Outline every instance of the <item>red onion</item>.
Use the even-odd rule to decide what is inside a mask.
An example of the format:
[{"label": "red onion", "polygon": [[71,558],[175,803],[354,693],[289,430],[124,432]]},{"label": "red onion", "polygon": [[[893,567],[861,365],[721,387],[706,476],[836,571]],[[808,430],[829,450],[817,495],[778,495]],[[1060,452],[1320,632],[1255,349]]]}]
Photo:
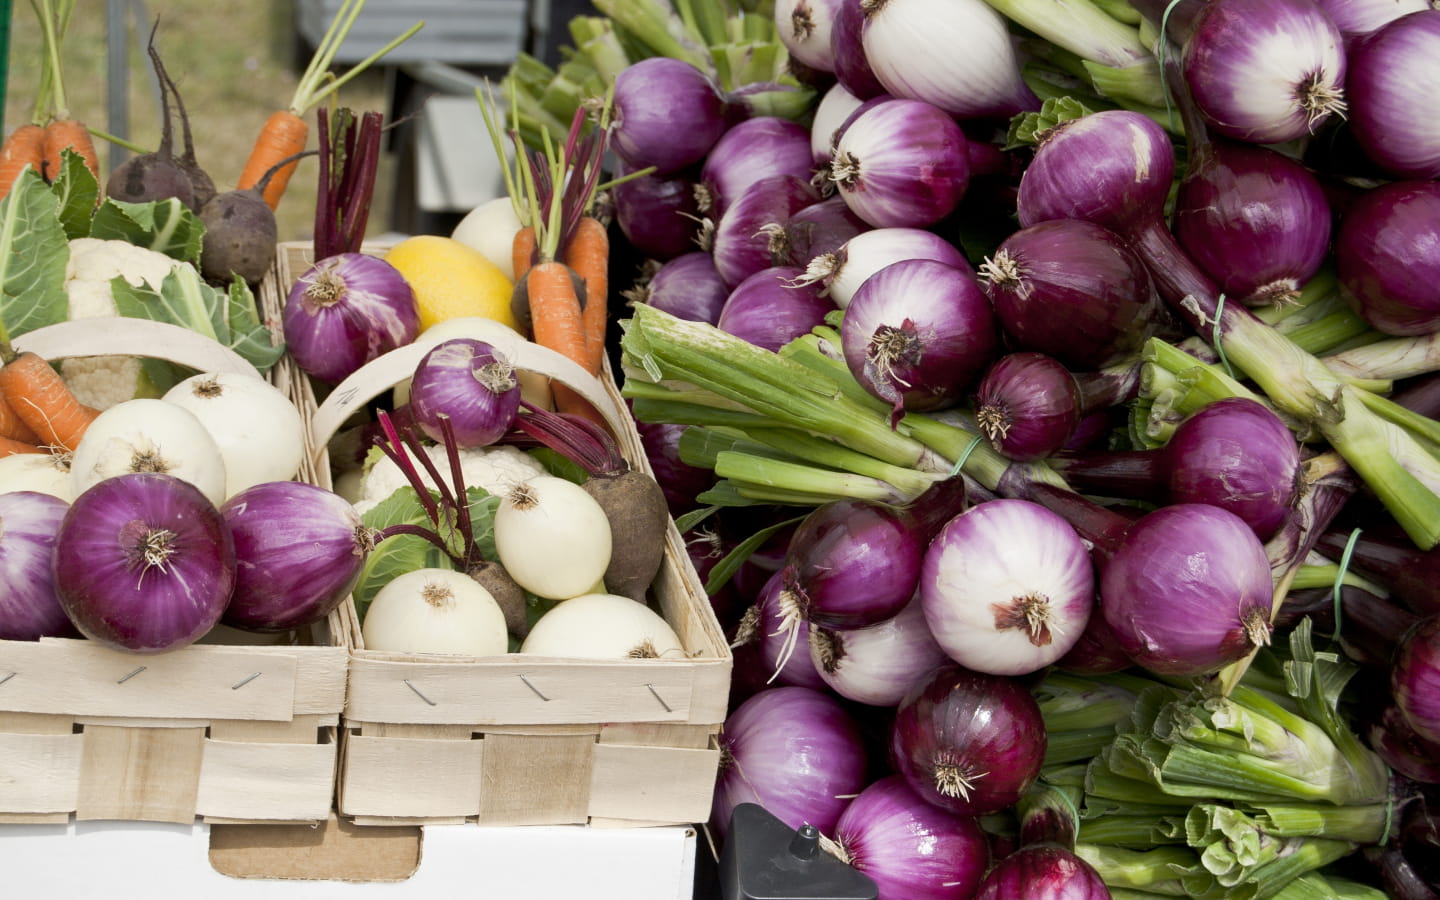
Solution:
[{"label": "red onion", "polygon": [[862,29],[862,44],[865,57],[881,84],[894,96],[926,101],[959,118],[1009,117],[1018,112],[1039,108],[1039,101],[1022,80],[1007,20],[982,0],[948,0],[940,5],[931,0],[860,0],[867,17]]},{"label": "red onion", "polygon": [[1078,640],[1055,664],[1058,668],[1081,675],[1095,675],[1117,672],[1130,667],[1133,663],[1122,647],[1102,614],[1093,609]]},{"label": "red onion", "polygon": [[1035,697],[1015,679],[974,672],[955,664],[940,667],[914,687],[897,709],[889,749],[895,768],[924,800],[957,815],[981,815],[1000,811],[1016,803],[1038,776],[1048,740],[1042,715]]},{"label": "red onion", "polygon": [[838,83],[842,85],[853,95],[863,101],[885,93],[885,89],[871,68],[865,54],[862,41],[864,23],[866,18],[863,0],[840,0],[831,29],[833,71]]},{"label": "red onion", "polygon": [[1334,252],[1339,282],[1346,299],[1361,317],[1375,329],[1393,335],[1421,335],[1440,329],[1440,182],[1412,180],[1393,182],[1365,191],[1348,206],[1337,230]]},{"label": "red onion", "polygon": [[1319,268],[1328,253],[1331,234],[1331,214],[1327,199],[1317,179],[1302,165],[1270,148],[1217,138],[1210,140],[1190,135],[1187,170],[1179,188],[1173,216],[1175,236],[1180,245],[1230,298],[1255,306],[1293,299]]},{"label": "red onion", "polygon": [[975,818],[954,815],[931,805],[917,795],[899,775],[889,775],[870,784],[850,803],[837,822],[834,838],[839,856],[876,883],[879,898],[904,898],[908,900],[968,900],[980,882],[990,858],[987,837]]},{"label": "red onion", "polygon": [[1100,590],[1101,610],[1121,645],[1138,665],[1162,675],[1194,676],[1213,673],[1269,641],[1272,582],[1264,547],[1249,526],[1235,514],[1209,504],[1185,503],[1161,507],[1130,525],[1117,549],[1101,568]]},{"label": "red onion", "polygon": [[685,463],[679,456],[678,443],[687,426],[673,423],[649,423],[637,421],[637,429],[654,477],[664,493],[672,516],[678,516],[694,508],[696,496],[715,482],[715,476],[712,470]]},{"label": "red onion", "polygon": [[784,246],[788,251],[786,263],[805,269],[813,258],[835,253],[848,241],[871,229],[854,212],[842,197],[832,196],[799,209],[785,224],[783,230]]},{"label": "red onion", "polygon": [[713,257],[707,252],[694,250],[665,261],[644,286],[638,300],[665,311],[679,318],[716,324],[730,289],[721,278],[715,267]]},{"label": "red onion", "polygon": [[57,531],[70,504],[50,494],[23,490],[0,493],[0,640],[37,640],[42,637],[70,637],[78,634],[57,598],[52,562]]},{"label": "red onion", "polygon": [[[827,167],[831,159],[837,135],[841,127],[861,105],[864,101],[853,94],[841,83],[836,83],[824,92],[816,106],[810,128],[812,160],[815,167]],[[852,0],[843,0],[848,4]]]},{"label": "red onion", "polygon": [[270,632],[287,631],[321,620],[343,601],[358,581],[374,540],[353,506],[338,494],[304,482],[264,482],[248,488],[227,499],[220,509],[234,541],[236,567],[234,595],[221,620],[223,624],[249,631]]},{"label": "red onion", "polygon": [[1391,672],[1391,687],[1395,703],[1407,723],[1421,739],[1440,744],[1440,613],[1422,619],[1409,629],[1401,640]]},{"label": "red onion", "polygon": [[127,473],[101,480],[76,497],[62,521],[55,542],[54,566],[56,591],[66,614],[85,636],[109,647],[141,653],[157,653],[185,646],[200,638],[217,623],[231,599],[235,578],[236,559],[233,539],[221,513],[193,484],[170,475],[158,473]]},{"label": "red onion", "polygon": [[[1392,21],[1410,13],[1433,8],[1430,0],[1317,0],[1318,5],[1330,16],[1348,42],[1353,38],[1375,31]],[[1353,67],[1349,79],[1354,80]]]},{"label": "red onion", "polygon": [[1048,457],[1065,446],[1078,424],[1082,411],[1082,397],[1076,380],[1059,360],[1039,352],[1016,352],[999,357],[986,370],[978,382],[975,400],[975,419],[991,445],[1002,455],[1012,460],[1027,461]]},{"label": "red onion", "polygon": [[1027,846],[1002,858],[986,875],[974,896],[976,900],[1110,900],[1111,894],[1097,870],[1072,852],[1056,844],[1041,843]]},{"label": "red onion", "polygon": [[1348,551],[1351,567],[1384,586],[1392,596],[1418,615],[1440,614],[1440,597],[1433,588],[1440,579],[1440,549],[1420,550],[1403,534],[1388,534],[1381,530],[1365,530],[1352,542],[1349,533],[1331,532],[1321,535],[1317,542],[1317,549],[1330,553],[1335,560]]},{"label": "red onion", "polygon": [[860,730],[854,719],[835,698],[808,688],[788,686],[765,690],[749,698],[727,717],[720,735],[721,759],[710,824],[723,839],[734,807],[745,802],[757,803],[795,830],[808,823],[823,833],[831,833],[846,805],[866,786],[867,758]]},{"label": "red onion", "polygon": [[823,684],[845,699],[874,706],[896,706],[919,680],[949,659],[930,631],[920,601],[916,598],[911,600],[893,617],[862,628],[838,630],[811,625],[809,633],[809,657]]},{"label": "red onion", "polygon": [[1346,65],[1343,37],[1331,18],[1311,0],[1188,0],[1173,5],[1167,0],[1137,0],[1136,7],[1156,25],[1164,24],[1166,35],[1182,48],[1179,61],[1184,80],[1197,107],[1215,132],[1234,139],[1259,143],[1276,143],[1308,137],[1330,116],[1344,112]]},{"label": "red onion", "polygon": [[824,316],[835,307],[829,299],[821,296],[816,286],[793,283],[802,273],[800,269],[789,266],[776,266],[760,270],[741,281],[728,296],[716,324],[717,328],[763,348],[774,351],[824,322]]},{"label": "red onion", "polygon": [[777,241],[777,235],[783,235],[786,224],[794,214],[818,200],[818,194],[808,180],[789,175],[777,175],[763,178],[744,188],[717,221],[712,243],[712,250],[715,268],[726,285],[733,288],[762,269],[789,264],[789,252],[783,241]]},{"label": "red onion", "polygon": [[[639,253],[648,258],[665,261],[696,249],[698,245],[701,213],[696,195],[696,179],[686,170],[668,175],[649,174],[632,177],[617,184],[610,191],[615,220],[625,238]],[[631,170],[620,164],[616,172],[617,176],[629,174]]]},{"label": "red onion", "polygon": [[853,295],[841,327],[842,349],[848,368],[867,391],[892,405],[892,423],[905,412],[940,409],[956,403],[990,362],[999,343],[992,310],[974,277],[959,269],[932,260],[910,259],[893,263],[868,278]]},{"label": "red onion", "polygon": [[1429,179],[1440,177],[1440,129],[1435,116],[1417,112],[1430,108],[1434,85],[1440,82],[1440,10],[1427,9],[1399,17],[1366,37],[1353,42],[1348,51],[1349,70],[1346,87],[1349,100],[1348,119],[1355,138],[1368,157],[1394,175],[1404,178]]},{"label": "red onion", "polygon": [[726,130],[725,101],[714,79],[686,62],[661,55],[639,60],[624,68],[614,79],[613,122],[610,134],[610,144],[618,156],[635,168],[654,166],[658,175],[668,174],[702,161]]},{"label": "red onion", "polygon": [[510,430],[520,407],[521,389],[514,368],[494,346],[473,338],[452,338],[435,345],[419,360],[411,380],[410,405],[415,423],[434,441],[446,440],[442,419],[448,419],[453,441],[460,448],[492,445]]},{"label": "red onion", "polygon": [[774,4],[773,17],[777,36],[792,57],[813,70],[827,73],[833,70],[834,64],[831,35],[840,0],[778,0]]},{"label": "red onion", "polygon": [[919,228],[896,227],[870,229],[853,237],[834,252],[817,256],[807,264],[806,279],[820,282],[839,308],[846,308],[861,284],[877,271],[895,262],[908,259],[929,259],[944,263],[967,273],[973,272],[968,260],[954,244],[933,232]]},{"label": "red onion", "polygon": [[999,675],[1019,675],[1037,671],[1061,658],[1080,639],[1095,603],[1095,578],[1088,549],[1065,519],[1040,504],[1020,499],[996,499],[977,504],[949,521],[925,550],[920,577],[920,600],[932,635],[952,659],[975,671]]},{"label": "red onion", "polygon": [[980,269],[981,282],[1004,332],[1012,337],[1019,348],[1046,353],[1073,369],[1097,369],[1135,353],[1147,339],[1170,321],[1144,264],[1117,234],[1104,227],[1077,218],[1059,217],[1046,221],[1037,221],[1007,236]]},{"label": "red onion", "polygon": [[781,602],[784,578],[778,570],[765,583],[752,606],[742,618],[735,640],[736,645],[754,644],[759,650],[756,660],[756,676],[761,682],[805,687],[822,692],[827,691],[828,685],[809,654],[804,652],[791,652],[786,639],[785,616]]},{"label": "red onion", "polygon": [[938,223],[957,208],[967,189],[970,176],[967,138],[952,117],[937,106],[915,99],[886,99],[867,109],[860,109],[839,136],[828,175],[858,217],[875,227],[922,227]]},{"label": "red onion", "polygon": [[706,198],[700,207],[714,219],[721,219],[731,204],[757,182],[770,177],[789,176],[808,183],[811,176],[810,130],[796,122],[774,116],[757,116],[737,123],[723,134],[703,162],[700,181]]},{"label": "red onion", "polygon": [[337,383],[364,364],[389,351],[412,342],[419,332],[419,316],[411,288],[400,271],[382,258],[360,253],[343,253],[319,261],[298,278],[289,291],[283,311],[283,332],[288,352],[302,370],[322,382]]},{"label": "red onion", "polygon": [[1393,769],[1413,781],[1430,784],[1440,784],[1440,742],[1426,740],[1416,733],[1396,704],[1391,702],[1385,704],[1379,711],[1368,718],[1364,732],[1368,745]]}]

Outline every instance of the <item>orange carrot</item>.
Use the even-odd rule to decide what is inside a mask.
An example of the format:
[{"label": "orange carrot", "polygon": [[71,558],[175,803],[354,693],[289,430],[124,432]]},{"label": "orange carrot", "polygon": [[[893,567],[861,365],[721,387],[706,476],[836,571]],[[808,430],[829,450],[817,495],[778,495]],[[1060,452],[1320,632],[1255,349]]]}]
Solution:
[{"label": "orange carrot", "polygon": [[99,410],[81,403],[47,360],[29,351],[20,351],[0,368],[0,392],[15,411],[38,434],[40,446],[74,451],[88,426],[99,414]]},{"label": "orange carrot", "polygon": [[518,283],[535,262],[537,253],[537,239],[535,227],[526,224],[515,234],[512,244],[512,255],[513,281]]},{"label": "orange carrot", "polygon": [[[526,277],[526,290],[530,309],[532,336],[535,343],[555,351],[588,369],[589,352],[584,322],[571,271],[565,264],[554,261],[542,261],[531,267]],[[557,411],[577,414],[608,427],[598,412],[580,395],[563,383],[553,382],[552,393]]]},{"label": "orange carrot", "polygon": [[0,394],[0,438],[12,439],[32,444],[38,444],[40,438],[3,396]]},{"label": "orange carrot", "polygon": [[24,167],[28,165],[38,174],[43,175],[43,155],[44,129],[36,124],[28,123],[18,126],[0,145],[0,199],[8,194]]},{"label": "orange carrot", "polygon": [[608,324],[608,267],[609,251],[608,234],[604,225],[595,217],[587,215],[581,217],[564,251],[563,261],[582,279],[585,287],[585,302],[582,315],[586,341],[586,359],[584,364],[589,372],[596,375],[600,373],[605,350],[606,333]]},{"label": "orange carrot", "polygon": [[38,454],[46,451],[35,444],[0,436],[0,457],[18,454]]},{"label": "orange carrot", "polygon": [[[304,150],[308,137],[309,126],[306,120],[292,111],[278,110],[270,115],[260,132],[242,171],[237,186],[240,190],[256,186],[268,171],[281,161]],[[299,160],[279,169],[271,178],[264,191],[264,199],[272,210],[276,209]]]},{"label": "orange carrot", "polygon": [[99,179],[99,160],[94,141],[88,128],[79,120],[72,118],[55,118],[45,126],[43,147],[44,163],[43,174],[47,180],[52,181],[59,176],[62,164],[61,152],[67,147],[82,156],[87,167],[94,176]]}]

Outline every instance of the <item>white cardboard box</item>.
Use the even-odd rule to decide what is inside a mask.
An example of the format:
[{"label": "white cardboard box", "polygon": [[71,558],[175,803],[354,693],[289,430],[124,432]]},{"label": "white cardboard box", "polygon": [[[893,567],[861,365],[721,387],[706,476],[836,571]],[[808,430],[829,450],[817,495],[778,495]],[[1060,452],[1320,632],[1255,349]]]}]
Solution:
[{"label": "white cardboard box", "polygon": [[[119,821],[0,826],[0,870],[5,871],[5,896],[162,900],[173,898],[220,900],[237,897],[294,900],[395,900],[467,895],[508,900],[622,900],[688,900],[693,897],[696,831],[688,827],[601,829],[583,826],[484,827],[472,825],[429,826],[400,829],[382,838],[383,828],[343,829],[363,844],[342,851],[398,880],[357,882],[334,879],[335,845],[318,834],[335,828],[335,822],[312,829],[317,836],[312,846],[290,838],[281,852],[248,846],[255,829],[303,829],[309,826],[174,824]],[[223,870],[284,873],[284,877],[236,877]],[[416,836],[406,846],[404,832]],[[351,839],[337,834],[343,844]]]}]

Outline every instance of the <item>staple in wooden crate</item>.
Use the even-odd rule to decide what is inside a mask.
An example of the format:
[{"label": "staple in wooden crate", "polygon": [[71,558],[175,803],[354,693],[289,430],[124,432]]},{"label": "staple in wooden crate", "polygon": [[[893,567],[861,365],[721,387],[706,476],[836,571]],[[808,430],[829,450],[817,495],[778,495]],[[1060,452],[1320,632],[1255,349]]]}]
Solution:
[{"label": "staple in wooden crate", "polygon": [[[656,608],[676,631],[689,657],[683,660],[594,661],[521,656],[466,658],[378,652],[364,648],[353,603],[344,604],[350,644],[350,675],[337,786],[338,812],[355,823],[381,825],[467,821],[498,825],[586,822],[607,827],[691,823],[707,818],[720,755],[716,738],[726,712],[733,657],[673,522],[666,535],[665,559],[651,591]],[[337,386],[321,386],[324,401],[316,404],[316,386],[292,368],[285,375],[292,399],[309,403],[314,483],[332,487],[327,445],[332,434],[366,404],[409,375],[429,344],[423,337],[414,345],[394,351]],[[605,415],[628,462],[653,475],[635,427],[607,365],[598,380],[560,356],[497,324],[475,334],[496,344],[519,368],[543,373],[580,389]],[[266,318],[278,317],[290,285],[314,262],[308,242],[281,243],[273,275],[261,289]],[[361,251],[380,255],[386,246],[370,243]]]},{"label": "staple in wooden crate", "polygon": [[[321,821],[331,812],[338,751],[338,723],[344,699],[350,620],[339,610],[296,635],[303,643],[249,647],[199,643],[164,654],[142,655],[115,651],[85,640],[0,641],[0,772],[0,822],[55,823],[76,819],[126,819],[168,821]],[[200,371],[256,374],[254,366],[227,348],[186,328],[154,321],[119,317],[68,321],[17,335],[14,345],[51,359],[142,353]],[[293,376],[284,357],[268,374],[272,383]],[[278,318],[266,320],[273,335],[280,335]]]}]

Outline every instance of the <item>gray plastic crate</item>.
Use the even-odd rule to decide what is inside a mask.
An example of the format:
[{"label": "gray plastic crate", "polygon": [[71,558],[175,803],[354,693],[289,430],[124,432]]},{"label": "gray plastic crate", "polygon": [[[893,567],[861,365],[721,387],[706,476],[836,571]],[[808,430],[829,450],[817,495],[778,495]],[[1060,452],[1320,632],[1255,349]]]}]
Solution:
[{"label": "gray plastic crate", "polygon": [[[526,45],[530,4],[527,0],[368,0],[334,59],[341,64],[354,64],[366,58],[420,20],[425,23],[424,28],[383,57],[386,65],[429,61],[478,66],[507,66]],[[299,33],[312,48],[319,43],[341,5],[341,0],[297,0],[296,16]]]}]

